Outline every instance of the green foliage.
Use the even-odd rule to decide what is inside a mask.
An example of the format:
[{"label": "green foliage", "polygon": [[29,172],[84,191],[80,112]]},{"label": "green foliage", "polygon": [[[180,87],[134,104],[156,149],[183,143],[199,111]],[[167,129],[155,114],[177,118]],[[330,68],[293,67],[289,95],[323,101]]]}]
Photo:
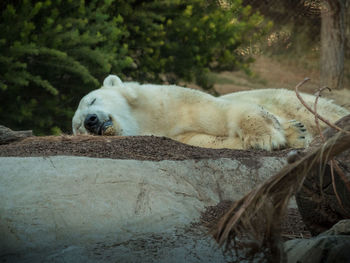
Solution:
[{"label": "green foliage", "polygon": [[110,7],[111,1],[89,1],[89,5],[81,1],[38,1],[23,0],[14,5],[8,4],[3,7],[0,20],[0,114],[2,123],[14,129],[33,129],[38,134],[56,132],[60,129],[65,132],[70,132],[71,128],[70,120],[81,97],[92,89],[97,88],[103,79],[111,70],[120,71],[131,65],[132,60],[128,55],[127,49],[123,47],[121,38],[126,36],[127,32],[123,24],[123,19],[119,16],[112,17],[106,11]]},{"label": "green foliage", "polygon": [[175,82],[180,79],[190,81],[194,79],[203,87],[209,87],[207,73],[211,71],[242,69],[248,71],[248,66],[252,59],[248,56],[244,56],[239,53],[239,48],[259,39],[270,28],[264,24],[263,17],[257,13],[252,13],[250,6],[243,7],[241,0],[227,1],[228,5],[224,8],[218,5],[218,1],[184,0],[165,0],[161,1],[131,1],[130,8],[122,11],[130,34],[129,44],[131,56],[139,67],[137,71],[131,71],[129,75],[138,80],[150,80],[159,82],[165,74],[170,82]]},{"label": "green foliage", "polygon": [[71,119],[81,97],[93,89],[98,88],[103,79],[110,73],[116,74],[125,79],[132,79],[142,82],[159,82],[163,81],[176,82],[181,79],[189,81],[195,80],[204,87],[210,87],[207,76],[212,71],[239,69],[247,71],[251,58],[240,53],[240,48],[258,39],[268,30],[261,15],[252,13],[250,7],[243,7],[240,0],[227,1],[229,7],[221,8],[216,1],[184,0],[125,1],[103,0],[77,1],[48,0],[42,1],[19,0],[0,2],[0,115],[1,123],[13,129],[34,129],[36,134],[56,134],[62,132],[71,133]]}]

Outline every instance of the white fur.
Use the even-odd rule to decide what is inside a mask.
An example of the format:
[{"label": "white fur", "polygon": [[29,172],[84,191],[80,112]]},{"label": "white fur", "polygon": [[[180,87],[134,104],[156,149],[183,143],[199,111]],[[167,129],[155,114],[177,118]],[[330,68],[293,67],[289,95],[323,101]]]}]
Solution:
[{"label": "white fur", "polygon": [[[224,148],[243,149],[256,148],[270,150],[285,147],[304,147],[316,133],[313,116],[305,110],[292,91],[268,89],[234,93],[217,98],[202,92],[177,86],[155,85],[142,85],[130,82],[122,83],[118,77],[112,75],[105,78],[103,87],[91,92],[82,99],[72,121],[74,134],[88,134],[83,124],[87,114],[97,114],[101,121],[112,120],[117,135],[148,135],[165,136],[192,145],[213,148]],[[318,105],[319,113],[333,122],[350,112],[324,99],[320,99]],[[314,96],[303,94],[309,104],[313,103]],[[300,128],[299,121],[305,125],[309,133]],[[94,104],[90,105],[95,98]]]},{"label": "white fur", "polygon": [[110,76],[106,77],[103,83],[104,88],[105,87],[109,87],[116,86],[122,87],[124,86],[122,82],[119,77],[118,77],[114,75],[108,75]]}]

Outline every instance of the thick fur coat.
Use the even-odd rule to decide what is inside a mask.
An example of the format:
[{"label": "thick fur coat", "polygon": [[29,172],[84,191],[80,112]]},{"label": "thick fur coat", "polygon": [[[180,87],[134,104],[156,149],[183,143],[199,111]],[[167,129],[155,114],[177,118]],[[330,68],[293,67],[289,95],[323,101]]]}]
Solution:
[{"label": "thick fur coat", "polygon": [[[201,91],[175,86],[142,84],[131,82],[123,83],[117,76],[111,75],[104,80],[103,86],[99,89],[91,92],[82,98],[72,121],[74,134],[104,134],[105,127],[109,126],[109,135],[131,136],[136,135],[148,135],[165,136],[187,144],[204,147],[215,148],[249,149],[253,148],[269,150],[291,147],[305,147],[317,133],[313,115],[306,110],[296,97],[294,92],[281,89],[269,89],[238,92],[219,97],[214,97]],[[318,113],[333,122],[350,113],[349,111],[321,97],[318,103]],[[307,103],[313,107],[315,96],[302,94]]]}]

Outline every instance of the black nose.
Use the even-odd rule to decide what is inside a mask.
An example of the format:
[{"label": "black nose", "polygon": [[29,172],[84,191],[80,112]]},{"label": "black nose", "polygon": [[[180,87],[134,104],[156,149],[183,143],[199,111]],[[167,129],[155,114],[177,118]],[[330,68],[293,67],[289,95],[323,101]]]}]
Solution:
[{"label": "black nose", "polygon": [[97,127],[99,122],[98,116],[95,114],[88,114],[85,119],[84,121],[84,125],[86,129],[90,131],[94,131]]}]

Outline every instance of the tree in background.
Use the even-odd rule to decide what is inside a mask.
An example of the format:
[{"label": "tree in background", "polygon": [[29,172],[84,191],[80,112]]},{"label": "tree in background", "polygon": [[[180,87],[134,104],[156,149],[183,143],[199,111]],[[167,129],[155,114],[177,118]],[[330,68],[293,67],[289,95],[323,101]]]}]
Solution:
[{"label": "tree in background", "polygon": [[324,0],[321,7],[321,15],[322,19],[321,32],[321,60],[320,62],[321,84],[330,88],[343,88],[344,68],[344,60],[345,52],[344,54],[345,42],[345,18],[346,4],[347,0]]},{"label": "tree in background", "polygon": [[79,1],[47,0],[43,1],[19,0],[17,1],[1,1],[0,6],[0,111],[1,123],[14,129],[33,129],[36,134],[71,132],[71,118],[81,97],[93,89],[98,88],[103,79],[110,73],[117,74],[123,79],[132,79],[142,82],[161,82],[165,80],[169,82],[176,82],[181,79],[189,81],[195,80],[204,87],[210,86],[207,81],[206,74],[211,71],[242,69],[247,71],[251,58],[238,53],[239,48],[260,37],[268,28],[259,14],[254,14],[249,7],[243,7],[240,0],[226,1],[227,5],[223,9],[216,1],[178,0],[139,1],[135,0],[123,1],[103,0]]},{"label": "tree in background", "polygon": [[[315,56],[319,58],[321,85],[339,89],[343,87],[344,67],[349,67],[350,63],[345,63],[345,57],[349,59],[350,53],[350,42],[349,38],[350,34],[350,0],[284,0],[280,1],[268,0],[244,0],[244,4],[251,4],[254,10],[259,10],[264,16],[269,18],[274,21],[274,31],[289,31],[288,41],[276,41],[277,45],[273,50],[273,54],[279,53],[292,56],[305,57],[307,62],[310,57],[312,61]],[[350,74],[347,74],[347,78],[350,79]],[[349,47],[346,50],[345,46]]]}]

